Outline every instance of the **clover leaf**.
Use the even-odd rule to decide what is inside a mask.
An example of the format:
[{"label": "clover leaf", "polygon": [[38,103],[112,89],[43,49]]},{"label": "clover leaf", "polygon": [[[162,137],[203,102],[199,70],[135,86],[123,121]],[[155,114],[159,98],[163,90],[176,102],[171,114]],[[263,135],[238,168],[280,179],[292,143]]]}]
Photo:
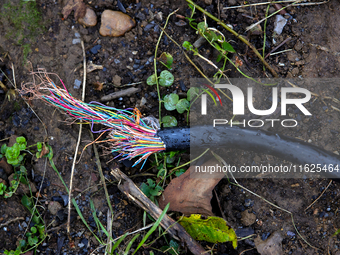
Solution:
[{"label": "clover leaf", "polygon": [[172,94],[174,93],[170,94],[169,94],[164,97],[164,105],[166,109],[166,110],[171,111],[176,109],[176,104],[177,104],[179,100],[179,96],[176,94]]},{"label": "clover leaf", "polygon": [[161,72],[160,75],[159,81],[159,85],[166,87],[170,86],[172,85],[174,81],[174,76],[171,74],[172,73],[166,70],[165,70]]}]

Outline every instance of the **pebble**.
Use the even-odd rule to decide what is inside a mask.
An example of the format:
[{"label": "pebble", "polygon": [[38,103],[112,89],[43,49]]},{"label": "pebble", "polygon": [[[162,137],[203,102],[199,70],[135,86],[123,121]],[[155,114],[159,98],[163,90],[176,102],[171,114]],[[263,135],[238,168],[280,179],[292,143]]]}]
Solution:
[{"label": "pebble", "polygon": [[48,208],[48,209],[52,215],[56,215],[61,208],[62,210],[62,206],[58,203],[59,202],[53,201],[49,203]]},{"label": "pebble", "polygon": [[120,60],[116,59],[114,59],[114,63],[117,64],[121,63],[120,62]]},{"label": "pebble", "polygon": [[187,89],[185,86],[183,81],[181,80],[180,79],[179,84],[180,86],[182,91],[186,91]]},{"label": "pebble", "polygon": [[81,39],[77,38],[72,40],[72,44],[76,44],[81,43]]},{"label": "pebble", "polygon": [[75,34],[75,37],[80,38],[80,35],[77,31]]},{"label": "pebble", "polygon": [[284,17],[280,15],[276,15],[274,25],[274,32],[278,35],[280,35],[282,33],[283,29],[287,22],[287,21]]},{"label": "pebble", "polygon": [[101,24],[100,31],[99,31],[102,36],[110,36],[115,37],[124,35],[127,31],[131,30],[136,24],[135,20],[133,19],[129,16],[121,12],[108,10],[106,10],[102,13],[101,20]]},{"label": "pebble", "polygon": [[79,89],[81,85],[81,81],[77,79],[75,79],[74,85],[74,89]]},{"label": "pebble", "polygon": [[154,26],[154,25],[152,22],[148,24],[144,27],[144,31],[146,32],[151,30]]},{"label": "pebble", "polygon": [[143,96],[140,103],[140,106],[142,106],[146,104],[147,102],[147,101]]},{"label": "pebble", "polygon": [[81,24],[85,26],[90,27],[95,26],[97,23],[97,17],[95,13],[91,8],[87,7],[85,16],[83,18],[79,18],[78,21]]},{"label": "pebble", "polygon": [[255,223],[256,219],[256,215],[255,215],[252,213],[250,213],[246,210],[241,213],[242,218],[241,219],[241,223],[245,226],[249,226]]},{"label": "pebble", "polygon": [[272,234],[271,237],[264,241],[262,241],[260,237],[258,237],[254,240],[255,242],[256,248],[258,252],[262,255],[276,255],[283,254],[282,246],[282,242],[283,238],[280,233],[281,232],[276,232]]},{"label": "pebble", "polygon": [[290,237],[295,237],[295,233],[291,231],[287,231],[287,235]]},{"label": "pebble", "polygon": [[102,46],[101,45],[97,45],[93,47],[92,47],[90,51],[91,51],[92,54],[97,54],[99,50],[100,50]]},{"label": "pebble", "polygon": [[244,237],[252,235],[255,233],[254,229],[253,229],[249,227],[245,228],[240,228],[235,231],[235,232],[238,238],[239,237]]},{"label": "pebble", "polygon": [[250,199],[245,199],[245,201],[244,205],[247,207],[252,207],[254,205],[254,201]]}]

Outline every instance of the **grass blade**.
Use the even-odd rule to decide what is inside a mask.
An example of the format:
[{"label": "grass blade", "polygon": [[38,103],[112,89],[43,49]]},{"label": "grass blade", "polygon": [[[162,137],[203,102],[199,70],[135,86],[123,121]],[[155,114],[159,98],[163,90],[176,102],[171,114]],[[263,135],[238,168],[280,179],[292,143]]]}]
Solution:
[{"label": "grass blade", "polygon": [[137,247],[133,254],[135,254],[138,250],[145,242],[150,235],[155,231],[160,224],[162,220],[164,217],[165,216],[170,204],[167,204],[167,205],[164,209],[162,213],[153,226],[144,237]]}]

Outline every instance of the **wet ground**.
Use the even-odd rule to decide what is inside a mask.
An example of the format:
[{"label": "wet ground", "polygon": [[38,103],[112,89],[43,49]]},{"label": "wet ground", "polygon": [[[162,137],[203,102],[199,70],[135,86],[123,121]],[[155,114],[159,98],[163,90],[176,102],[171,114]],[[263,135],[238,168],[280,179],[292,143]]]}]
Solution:
[{"label": "wet ground", "polygon": [[[177,14],[187,16],[191,13],[185,1],[121,1],[128,15],[136,20],[137,26],[123,36],[115,38],[103,37],[99,34],[100,15],[105,9],[120,10],[117,1],[84,1],[97,13],[98,23],[95,27],[86,28],[74,21],[73,14],[63,21],[61,12],[66,1],[57,0],[35,1],[42,16],[42,23],[46,30],[40,35],[33,38],[27,36],[23,42],[31,44],[26,63],[23,53],[23,47],[17,43],[17,39],[7,36],[15,26],[0,15],[0,67],[13,83],[11,62],[14,66],[16,83],[18,87],[32,79],[29,73],[32,69],[44,68],[49,72],[58,74],[74,97],[81,98],[81,89],[75,87],[75,80],[82,81],[82,49],[80,43],[75,43],[74,39],[80,38],[84,41],[87,60],[104,68],[87,74],[85,102],[98,101],[103,96],[122,89],[121,85],[136,83],[137,93],[109,101],[108,105],[121,109],[137,106],[143,114],[158,117],[158,100],[155,86],[148,86],[145,81],[153,72],[153,59],[155,47],[161,31],[159,25],[164,26],[167,15],[179,7]],[[239,247],[234,251],[230,244],[219,244],[214,247],[214,254],[259,254],[254,247],[279,232],[282,238],[282,249],[284,254],[340,254],[340,239],[331,235],[340,227],[339,215],[340,183],[332,182],[320,199],[310,208],[305,210],[328,186],[330,180],[316,179],[240,179],[241,185],[293,214],[295,224],[302,237],[297,234],[290,214],[276,208],[246,191],[234,186],[223,180],[215,187],[220,203],[220,211],[217,201],[213,201],[214,212],[221,216],[221,211],[240,237],[256,235],[239,243]],[[282,34],[275,37],[277,44],[273,45],[274,18],[268,19],[266,33],[267,39],[266,54],[290,37],[277,51],[288,50],[282,53],[266,58],[280,77],[327,78],[339,78],[340,35],[339,1],[333,0],[320,5],[289,7],[285,10],[290,16]],[[8,94],[1,88],[0,93],[0,144],[7,143],[12,135],[25,136],[29,145],[44,141],[53,148],[54,155],[53,160],[64,181],[69,184],[71,167],[79,130],[78,125],[65,122],[66,116],[59,111],[38,101],[29,101],[29,106],[18,96],[8,99]],[[45,222],[49,237],[45,239],[37,249],[42,254],[89,254],[101,245],[84,225],[76,211],[72,210],[71,234],[67,237],[66,230],[67,211],[65,203],[67,193],[55,171],[42,159],[37,160],[28,155],[25,163],[32,185],[39,189],[44,175],[44,184],[40,193],[39,210]],[[301,127],[296,131],[286,132],[287,135],[308,141],[329,151],[340,153],[339,130],[339,102],[332,100],[340,98],[339,86],[331,85],[324,89],[319,86],[306,84],[307,88],[319,95],[309,107],[314,113],[307,128]],[[92,200],[99,219],[106,226],[108,209],[93,150],[90,145],[84,152],[75,169],[73,194],[90,228],[98,235],[98,230],[89,205]],[[112,230],[114,238],[143,227],[143,211],[134,205],[120,192],[109,173],[110,168],[118,164],[128,176],[140,173],[138,168],[132,168],[113,161],[99,147],[100,158],[112,204],[114,217]],[[246,27],[265,17],[266,5],[247,8],[223,9],[227,7],[241,5],[243,1],[231,0],[205,0],[197,3],[227,23],[231,24],[236,32],[247,37],[262,52],[263,36],[245,32]],[[16,240],[21,238],[30,220],[30,214],[20,201],[23,194],[17,194],[8,199],[0,198],[0,224],[22,217],[0,228],[0,252],[17,248]],[[184,96],[190,86],[189,78],[201,78],[200,74],[186,59],[179,48],[167,37],[163,37],[159,45],[159,52],[167,51],[174,57],[173,74],[176,82],[170,87],[161,89],[161,95],[172,92]],[[243,64],[242,70],[253,77],[272,77],[269,71],[264,72],[261,64],[252,51],[222,28],[208,19],[209,25],[220,29],[231,42]],[[181,26],[182,17],[174,15],[170,18],[166,32],[181,45],[185,41],[195,42],[199,37],[188,24]],[[231,164],[244,163],[276,162],[273,157],[233,149],[228,155]],[[194,56],[189,55],[207,76],[212,76],[215,70]],[[205,43],[199,51],[209,59],[215,59],[216,53]],[[80,145],[80,151],[92,140],[86,127]],[[235,78],[243,77],[231,66],[227,66],[227,76]],[[174,114],[181,126],[186,124],[184,114]],[[161,237],[152,247],[158,249],[166,243]],[[137,185],[146,181],[146,177],[133,178]],[[148,254],[153,248],[142,248],[139,254]],[[11,83],[5,78],[0,76],[4,84],[10,89]],[[103,83],[103,90],[96,90],[96,83]],[[203,21],[202,13],[197,13],[197,21]],[[298,118],[297,113],[291,110],[291,118]],[[0,3],[1,12],[5,12],[4,3]],[[181,164],[189,156],[183,154]],[[122,247],[126,246],[131,239],[126,239]],[[168,114],[163,107],[162,116]],[[272,6],[268,13],[276,11]],[[0,178],[6,181],[6,174]],[[160,63],[157,68],[164,70]],[[153,233],[151,240],[158,236]],[[204,244],[207,249],[212,244]],[[105,250],[97,249],[100,254]],[[20,1],[12,1],[15,5]]]}]

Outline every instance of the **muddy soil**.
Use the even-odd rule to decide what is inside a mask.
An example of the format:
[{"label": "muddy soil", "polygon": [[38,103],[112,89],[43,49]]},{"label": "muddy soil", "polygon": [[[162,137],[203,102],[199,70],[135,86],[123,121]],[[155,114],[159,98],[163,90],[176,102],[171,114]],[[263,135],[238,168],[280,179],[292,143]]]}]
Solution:
[{"label": "muddy soil", "polygon": [[[144,115],[158,117],[158,98],[155,86],[148,86],[145,81],[153,72],[153,59],[155,47],[161,31],[159,26],[164,26],[166,17],[178,7],[178,15],[187,16],[191,13],[185,0],[175,1],[136,1],[120,0],[127,14],[136,20],[137,26],[123,36],[114,38],[104,37],[99,34],[100,16],[105,9],[118,10],[123,8],[114,0],[101,0],[85,1],[95,12],[98,18],[98,24],[87,29],[75,21],[72,13],[66,20],[62,19],[61,11],[66,2],[61,0],[36,0],[37,8],[41,12],[45,31],[34,39],[26,38],[25,42],[31,44],[26,63],[22,48],[13,38],[6,36],[14,26],[0,15],[0,68],[8,75],[8,79],[1,75],[1,80],[10,89],[14,71],[16,86],[33,80],[29,71],[45,68],[48,72],[58,74],[74,97],[81,98],[81,88],[75,88],[76,80],[82,81],[82,46],[73,39],[81,38],[85,43],[86,60],[103,66],[102,70],[95,71],[87,74],[85,102],[98,101],[103,96],[123,89],[122,85],[134,83],[141,92],[109,101],[108,105],[120,109],[137,107]],[[277,208],[248,192],[222,180],[215,188],[219,202],[214,198],[212,202],[215,214],[226,218],[239,237],[252,236],[239,242],[235,251],[228,242],[213,246],[213,254],[259,254],[256,248],[276,233],[281,236],[282,252],[278,249],[276,254],[340,254],[340,237],[332,237],[333,233],[340,228],[339,212],[340,184],[333,181],[322,195],[331,180],[322,179],[241,179],[240,184],[274,204],[292,213],[296,229],[293,224],[291,214]],[[281,78],[340,78],[339,64],[340,58],[340,30],[339,1],[331,0],[324,4],[286,8],[288,21],[281,35],[275,37],[277,44],[273,44],[274,17],[268,20],[266,31],[266,54],[272,50],[283,41],[291,38],[274,52],[285,51],[265,58]],[[0,88],[0,145],[8,143],[10,136],[25,136],[29,145],[45,140],[53,149],[53,160],[64,181],[69,185],[71,167],[78,136],[79,128],[60,111],[39,101],[24,102],[19,95],[9,98],[4,90]],[[50,254],[103,254],[104,250],[83,223],[76,211],[72,209],[71,233],[68,237],[66,230],[67,210],[65,203],[67,193],[60,179],[51,166],[42,159],[37,160],[27,155],[26,164],[29,179],[38,190],[41,186],[39,204],[49,237],[42,242],[37,249],[37,253]],[[309,124],[294,131],[283,131],[286,135],[308,141],[329,151],[340,153],[339,128],[339,110],[340,90],[337,84],[324,89],[307,83],[306,88],[317,94],[309,108],[313,113],[313,118],[308,119]],[[94,221],[90,205],[92,199],[99,220],[106,226],[108,207],[100,179],[93,149],[90,145],[84,152],[75,168],[73,195],[93,233],[101,235]],[[143,211],[127,199],[118,189],[109,172],[112,167],[118,166],[129,176],[139,174],[140,170],[113,160],[103,149],[99,148],[100,157],[113,209],[114,220],[112,230],[114,238],[143,227]],[[267,5],[246,8],[224,9],[228,7],[242,5],[242,0],[206,0],[196,2],[201,6],[233,27],[236,32],[247,37],[254,46],[262,51],[263,35],[252,35],[245,31],[246,27],[265,17]],[[0,197],[0,253],[7,249],[15,249],[30,221],[30,214],[21,203],[22,193],[7,199]],[[166,35],[160,42],[158,52],[169,52],[174,58],[173,74],[176,82],[170,87],[161,89],[161,95],[173,92],[183,96],[190,87],[190,78],[201,78],[200,74],[186,59],[182,52]],[[222,31],[235,49],[238,57],[243,63],[242,70],[255,78],[273,77],[269,70],[263,71],[262,65],[251,50],[217,24],[208,19],[209,25]],[[186,41],[195,42],[199,37],[182,17],[174,15],[168,20],[167,33],[180,44]],[[275,163],[278,159],[265,155],[245,152],[240,150],[228,151],[229,164]],[[161,237],[150,247],[141,248],[138,254],[163,254],[156,250],[167,244]],[[215,73],[214,68],[190,54],[194,62],[210,77]],[[216,54],[207,43],[200,47],[201,54],[210,59],[215,59]],[[84,128],[79,152],[91,141],[89,129]],[[239,78],[243,76],[229,64],[226,68],[228,77]],[[186,115],[174,114],[181,126],[186,125]],[[139,176],[132,178],[138,186],[148,178]],[[299,118],[298,113],[291,108],[290,113],[291,118]],[[181,164],[189,158],[187,153],[181,156]],[[103,90],[96,90],[97,83],[103,83]],[[144,169],[148,169],[154,159],[152,156]],[[311,208],[305,209],[322,194],[320,198]],[[202,13],[197,13],[197,21],[203,21]],[[3,13],[5,1],[0,2],[0,9]],[[203,243],[205,248],[210,249],[213,244]],[[122,247],[126,247],[131,237],[123,242]],[[2,174],[1,179],[7,182],[8,176]],[[158,62],[158,70],[164,70],[162,65]],[[276,9],[270,6],[269,13],[273,13]],[[13,223],[1,225],[15,218]],[[162,116],[168,113],[163,107]],[[183,248],[181,253],[190,253]],[[148,173],[156,173],[155,168]],[[153,234],[150,240],[158,236]]]}]

